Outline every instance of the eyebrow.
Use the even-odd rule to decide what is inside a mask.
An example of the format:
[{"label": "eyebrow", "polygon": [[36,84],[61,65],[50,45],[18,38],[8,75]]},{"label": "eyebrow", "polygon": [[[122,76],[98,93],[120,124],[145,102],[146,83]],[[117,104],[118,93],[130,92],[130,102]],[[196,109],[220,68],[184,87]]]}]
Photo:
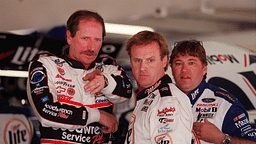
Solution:
[{"label": "eyebrow", "polygon": [[198,61],[195,59],[189,59],[189,61]]},{"label": "eyebrow", "polygon": [[[147,58],[145,59],[156,59],[156,57],[155,56],[151,56]],[[143,58],[132,57],[132,59],[141,59]]]},{"label": "eyebrow", "polygon": [[[190,58],[192,59],[188,59],[188,61],[198,61],[196,59]],[[176,60],[173,61],[175,62],[180,61],[184,61],[180,59],[176,59]]]}]

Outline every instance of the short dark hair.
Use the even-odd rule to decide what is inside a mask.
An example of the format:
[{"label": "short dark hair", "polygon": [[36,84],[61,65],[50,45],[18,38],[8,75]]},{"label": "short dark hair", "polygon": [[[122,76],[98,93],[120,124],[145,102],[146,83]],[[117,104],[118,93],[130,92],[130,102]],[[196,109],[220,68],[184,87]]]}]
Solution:
[{"label": "short dark hair", "polygon": [[[152,42],[157,42],[160,48],[160,56],[162,61],[164,57],[167,56],[167,60],[169,60],[169,54],[170,52],[168,48],[168,44],[166,40],[158,33],[150,31],[142,31],[140,32],[139,32],[130,38],[126,43],[126,50],[129,56],[131,57],[131,49],[133,45],[141,45],[148,44]],[[168,67],[168,63],[165,68],[165,72],[166,71]]]},{"label": "short dark hair", "polygon": [[69,19],[67,21],[67,30],[69,30],[71,34],[71,38],[72,36],[73,38],[78,30],[78,26],[80,21],[85,19],[89,19],[88,20],[95,18],[94,19],[101,23],[103,31],[102,34],[103,38],[103,40],[106,34],[104,21],[102,17],[96,12],[94,12],[86,10],[79,10],[75,12],[69,17]]},{"label": "short dark hair", "polygon": [[[193,39],[191,40],[186,40],[178,42],[175,43],[174,49],[173,49],[171,54],[169,63],[171,66],[172,68],[173,61],[178,55],[179,54],[183,56],[187,54],[191,56],[199,57],[199,58],[203,65],[207,65],[206,51],[205,50],[201,41],[198,41]],[[203,77],[206,78],[206,75]]]}]

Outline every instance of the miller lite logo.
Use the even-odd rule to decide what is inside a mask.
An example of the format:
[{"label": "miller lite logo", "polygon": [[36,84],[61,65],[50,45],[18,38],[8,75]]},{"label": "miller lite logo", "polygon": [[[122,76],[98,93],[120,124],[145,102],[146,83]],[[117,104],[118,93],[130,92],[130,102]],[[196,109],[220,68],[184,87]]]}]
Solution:
[{"label": "miller lite logo", "polygon": [[4,129],[4,134],[3,138],[5,143],[12,144],[30,144],[31,142],[32,137],[31,132],[29,128],[25,122],[20,119],[16,118],[12,118],[7,121],[7,122]]}]

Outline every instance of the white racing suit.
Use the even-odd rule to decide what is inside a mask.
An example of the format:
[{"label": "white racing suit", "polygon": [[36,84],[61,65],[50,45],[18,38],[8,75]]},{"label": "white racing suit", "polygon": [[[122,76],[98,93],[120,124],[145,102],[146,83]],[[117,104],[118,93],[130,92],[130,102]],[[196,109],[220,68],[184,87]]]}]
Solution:
[{"label": "white racing suit", "polygon": [[131,120],[129,123],[129,126],[125,142],[125,144],[187,144],[191,144],[192,132],[191,134],[192,129],[193,119],[191,105],[189,100],[187,96],[182,92],[173,84],[172,85],[170,76],[166,75],[160,79],[152,86],[144,89],[138,92],[136,97],[137,99],[137,103],[133,112]]},{"label": "white racing suit", "polygon": [[[99,109],[112,113],[113,106],[112,103],[120,103],[130,98],[132,94],[132,89],[130,81],[125,72],[119,65],[105,65],[101,59],[98,59],[91,64],[88,69],[85,69],[84,65],[80,62],[70,58],[67,54],[69,50],[66,50],[66,53],[60,57],[47,53],[43,53],[34,58],[34,59],[29,66],[29,74],[27,90],[29,101],[37,117],[41,124],[40,128],[41,138],[41,143],[60,143],[64,144],[83,143],[95,144],[108,142],[109,135],[101,133],[101,129],[102,125],[99,124],[100,116]],[[95,95],[92,95],[85,91],[83,87],[86,83],[82,79],[86,74],[92,72],[97,69],[101,70],[103,75],[108,79],[108,86]]]},{"label": "white racing suit", "polygon": [[[204,122],[204,118],[206,118],[212,123],[219,128],[222,132],[230,135],[236,137],[256,141],[256,132],[255,128],[252,128],[249,121],[247,112],[243,106],[236,97],[225,91],[218,88],[217,87],[207,83],[204,79],[198,87],[193,90],[188,96],[189,97],[193,107],[194,122]],[[210,143],[198,139],[194,137],[192,143],[199,144],[208,144]]]}]

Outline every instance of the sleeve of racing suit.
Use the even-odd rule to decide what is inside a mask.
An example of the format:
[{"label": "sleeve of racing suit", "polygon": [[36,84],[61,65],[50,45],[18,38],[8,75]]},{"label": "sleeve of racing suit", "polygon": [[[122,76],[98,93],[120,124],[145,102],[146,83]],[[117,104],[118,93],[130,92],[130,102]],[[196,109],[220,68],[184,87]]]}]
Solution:
[{"label": "sleeve of racing suit", "polygon": [[151,137],[151,143],[160,143],[187,144],[191,143],[192,135],[192,128],[193,122],[191,105],[189,100],[187,96],[179,90],[176,86],[172,85],[170,85],[170,87],[171,91],[167,92],[164,93],[168,95],[163,95],[161,94],[162,99],[160,101],[159,107],[154,110],[152,116],[151,114],[150,123],[150,130],[152,134]]},{"label": "sleeve of racing suit", "polygon": [[229,134],[231,136],[242,138],[254,141],[256,142],[256,129],[251,126],[248,118],[248,114],[245,109],[239,101],[235,101],[226,114],[223,123],[222,128],[222,132],[225,133]]},{"label": "sleeve of racing suit", "polygon": [[104,67],[103,74],[108,80],[109,85],[105,88],[100,91],[108,98],[108,100],[115,104],[116,103],[120,103],[125,101],[132,97],[132,86],[130,80],[127,75],[125,71],[118,65],[105,65]]},{"label": "sleeve of racing suit", "polygon": [[71,105],[62,104],[57,101],[57,93],[53,93],[55,91],[50,89],[55,89],[53,82],[49,79],[55,78],[51,72],[46,69],[42,63],[38,61],[30,62],[29,69],[29,75],[27,83],[27,90],[28,98],[35,114],[40,122],[44,127],[62,128],[71,129],[75,129],[84,127],[87,124],[94,122],[98,122],[100,119],[100,114],[97,108],[80,107],[76,107]]}]

